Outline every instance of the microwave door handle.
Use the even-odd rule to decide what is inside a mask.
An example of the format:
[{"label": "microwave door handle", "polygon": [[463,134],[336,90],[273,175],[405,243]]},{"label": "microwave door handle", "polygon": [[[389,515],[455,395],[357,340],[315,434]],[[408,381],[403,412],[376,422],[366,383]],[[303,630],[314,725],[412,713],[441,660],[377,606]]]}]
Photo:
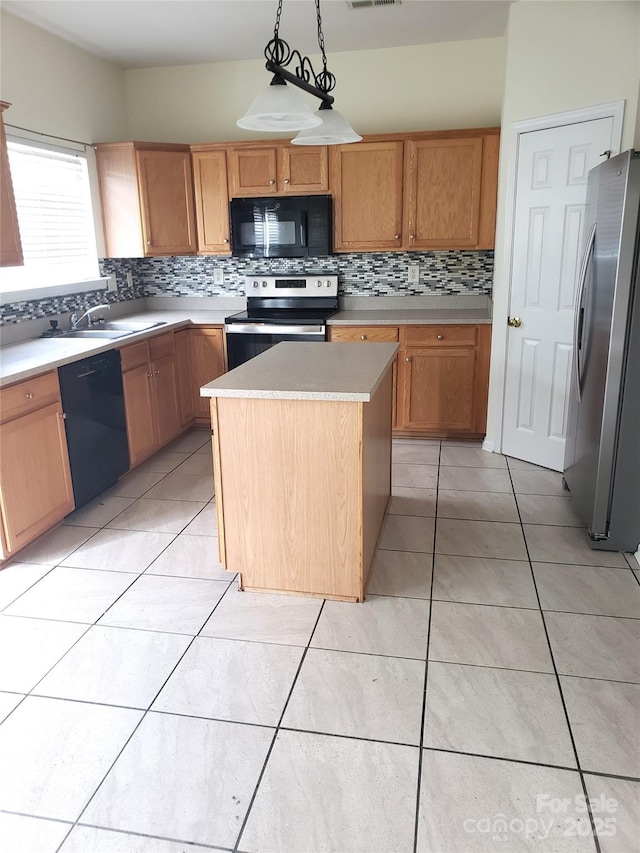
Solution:
[{"label": "microwave door handle", "polygon": [[306,219],[307,215],[306,211],[302,211],[300,219],[300,246],[304,248],[307,244],[306,239],[306,230],[307,232],[306,223]]}]

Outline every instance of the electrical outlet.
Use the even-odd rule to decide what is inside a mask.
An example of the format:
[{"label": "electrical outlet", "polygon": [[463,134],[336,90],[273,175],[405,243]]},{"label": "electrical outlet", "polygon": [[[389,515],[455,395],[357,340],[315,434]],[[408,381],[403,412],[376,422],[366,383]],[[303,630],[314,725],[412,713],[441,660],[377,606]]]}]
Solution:
[{"label": "electrical outlet", "polygon": [[213,275],[213,283],[216,285],[224,285],[224,273],[222,268],[215,268]]},{"label": "electrical outlet", "polygon": [[408,269],[408,284],[419,284],[419,264],[409,264]]},{"label": "electrical outlet", "polygon": [[133,280],[132,273],[127,271],[126,276],[127,286],[131,288],[132,286],[133,288]]},{"label": "electrical outlet", "polygon": [[108,277],[108,283],[107,288],[108,292],[115,292],[117,289],[117,280],[115,274],[110,274]]}]

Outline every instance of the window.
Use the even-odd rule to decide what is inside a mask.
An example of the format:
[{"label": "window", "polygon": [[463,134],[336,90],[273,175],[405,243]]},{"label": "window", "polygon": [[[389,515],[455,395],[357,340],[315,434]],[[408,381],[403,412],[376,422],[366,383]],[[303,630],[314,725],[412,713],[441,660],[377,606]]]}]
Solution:
[{"label": "window", "polygon": [[0,289],[3,294],[3,301],[47,296],[87,289],[79,287],[68,289],[65,285],[90,282],[96,289],[99,272],[87,161],[84,154],[42,147],[27,143],[8,141],[7,146],[25,266],[2,269],[0,277]]}]

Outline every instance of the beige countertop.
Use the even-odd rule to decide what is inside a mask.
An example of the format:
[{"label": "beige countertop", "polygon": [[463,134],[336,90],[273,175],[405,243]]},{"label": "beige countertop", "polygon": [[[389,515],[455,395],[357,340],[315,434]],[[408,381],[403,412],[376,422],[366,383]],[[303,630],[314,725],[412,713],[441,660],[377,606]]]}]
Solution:
[{"label": "beige countertop", "polygon": [[[74,361],[148,338],[165,330],[170,331],[189,325],[223,325],[226,317],[242,309],[237,307],[222,310],[210,308],[206,310],[180,309],[140,311],[130,314],[119,314],[113,319],[155,322],[163,324],[148,330],[113,339],[92,340],[67,338],[35,338],[0,347],[0,386],[23,380]],[[382,325],[492,323],[489,311],[483,308],[400,308],[390,308],[341,310],[329,319],[328,325]]]},{"label": "beige countertop", "polygon": [[310,343],[286,342],[280,343],[201,388],[201,397],[212,397],[286,399],[330,401],[369,402],[393,359],[398,348],[395,343],[372,343],[363,348],[347,343]]},{"label": "beige countertop", "polygon": [[419,309],[409,308],[407,309],[341,310],[329,318],[328,325],[411,325],[434,324],[488,324],[492,322],[488,309],[442,309],[432,308]]},{"label": "beige countertop", "polygon": [[164,331],[175,330],[190,324],[199,325],[222,325],[229,311],[210,311],[163,311],[139,312],[125,316],[117,316],[119,320],[143,321],[153,323],[163,323],[147,330],[112,339],[87,340],[60,337],[52,338],[36,338],[0,348],[0,386],[23,380],[66,364],[103,352],[143,340]]}]

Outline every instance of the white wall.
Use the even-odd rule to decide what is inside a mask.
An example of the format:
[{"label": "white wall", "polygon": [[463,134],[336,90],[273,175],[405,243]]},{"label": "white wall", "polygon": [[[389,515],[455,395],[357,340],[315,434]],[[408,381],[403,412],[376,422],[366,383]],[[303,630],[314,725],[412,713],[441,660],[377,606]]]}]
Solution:
[{"label": "white wall", "polygon": [[[5,123],[34,131],[90,143],[126,139],[129,135],[125,103],[124,74],[122,69],[16,17],[2,12],[0,19],[0,98],[13,104],[4,115]],[[104,241],[94,156],[91,148],[87,154],[94,206],[98,255],[104,255]]]},{"label": "white wall", "polygon": [[[360,133],[392,132],[467,127],[494,126],[499,125],[503,83],[504,39],[499,38],[462,42],[329,54],[329,68],[336,76],[335,105]],[[240,130],[235,123],[258,92],[271,81],[262,59],[246,61],[128,70],[125,74],[130,131],[135,139],[181,142],[200,142],[256,139],[256,134]],[[310,97],[310,105],[319,103]]]},{"label": "white wall", "polygon": [[500,448],[507,333],[506,320],[509,308],[509,244],[512,237],[506,217],[510,202],[508,177],[514,175],[516,151],[513,146],[512,122],[569,111],[622,100],[626,101],[621,151],[633,146],[640,100],[640,4],[636,2],[530,2],[526,0],[511,6],[506,38],[505,87],[503,103],[494,284],[494,317],[487,436],[487,444]]}]

